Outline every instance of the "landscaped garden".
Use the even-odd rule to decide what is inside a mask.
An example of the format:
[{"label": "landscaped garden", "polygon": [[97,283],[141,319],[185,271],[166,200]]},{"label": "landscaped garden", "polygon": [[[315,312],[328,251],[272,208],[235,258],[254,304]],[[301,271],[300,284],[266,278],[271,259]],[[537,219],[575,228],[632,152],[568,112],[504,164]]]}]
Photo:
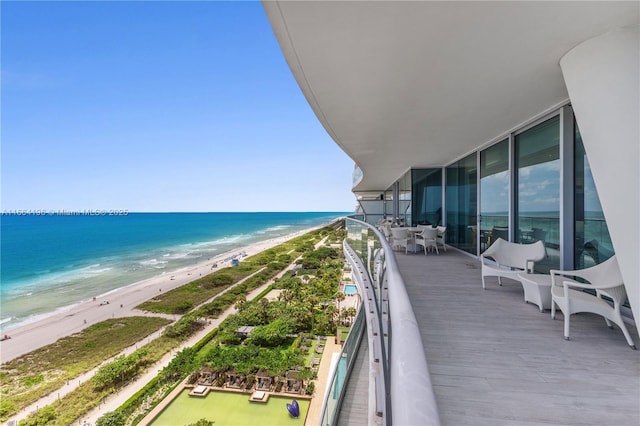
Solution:
[{"label": "landscaped garden", "polygon": [[191,397],[186,389],[167,407],[162,412],[150,425],[155,426],[169,426],[193,424],[203,418],[220,425],[250,425],[254,424],[265,425],[303,425],[309,405],[309,400],[297,400],[300,407],[300,414],[299,418],[292,417],[287,410],[286,403],[291,403],[291,398],[275,397],[270,397],[267,403],[257,402],[248,402],[248,395],[226,392],[211,392],[205,397]]}]

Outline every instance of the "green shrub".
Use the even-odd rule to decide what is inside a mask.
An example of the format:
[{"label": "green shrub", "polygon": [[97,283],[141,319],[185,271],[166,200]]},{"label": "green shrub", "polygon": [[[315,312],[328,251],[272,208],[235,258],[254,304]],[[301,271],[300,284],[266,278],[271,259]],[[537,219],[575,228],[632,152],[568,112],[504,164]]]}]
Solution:
[{"label": "green shrub", "polygon": [[203,418],[201,419],[200,419],[196,422],[189,425],[187,426],[214,426],[214,424],[215,422],[207,420],[208,419]]},{"label": "green shrub", "polygon": [[95,426],[125,426],[126,422],[126,419],[124,415],[118,411],[112,411],[114,412],[109,412],[97,419]]},{"label": "green shrub", "polygon": [[306,394],[308,395],[312,395],[314,391],[315,387],[315,383],[313,382],[309,382],[307,385],[306,390]]},{"label": "green shrub", "polygon": [[51,406],[45,406],[37,411],[36,413],[28,416],[27,418],[20,422],[20,426],[42,426],[50,424],[56,419],[56,413],[55,409]]}]

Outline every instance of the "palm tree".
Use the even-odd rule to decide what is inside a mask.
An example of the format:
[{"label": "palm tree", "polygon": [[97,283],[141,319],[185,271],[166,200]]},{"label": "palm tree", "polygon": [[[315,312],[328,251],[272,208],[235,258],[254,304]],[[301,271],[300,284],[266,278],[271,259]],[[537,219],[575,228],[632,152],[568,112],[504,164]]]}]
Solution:
[{"label": "palm tree", "polygon": [[241,299],[237,301],[234,305],[234,307],[237,311],[241,311],[244,306],[246,302],[246,297],[243,299]]},{"label": "palm tree", "polygon": [[332,322],[335,322],[337,317],[338,311],[338,310],[334,304],[327,306],[325,310],[326,314],[330,317]]},{"label": "palm tree", "polygon": [[346,312],[346,314],[349,320],[349,323],[352,324],[354,319],[357,314],[357,312],[356,308],[352,306],[353,307],[349,307],[345,310]]},{"label": "palm tree", "polygon": [[294,291],[290,289],[284,289],[281,294],[282,300],[284,300],[286,306],[294,299],[295,295]]},{"label": "palm tree", "polygon": [[338,311],[340,311],[340,302],[344,301],[346,297],[344,293],[342,292],[337,292],[335,296],[335,299],[337,302]]},{"label": "palm tree", "polygon": [[269,324],[268,311],[267,309],[270,302],[269,301],[266,297],[264,297],[259,300],[259,303],[261,308],[262,320],[262,324]]}]

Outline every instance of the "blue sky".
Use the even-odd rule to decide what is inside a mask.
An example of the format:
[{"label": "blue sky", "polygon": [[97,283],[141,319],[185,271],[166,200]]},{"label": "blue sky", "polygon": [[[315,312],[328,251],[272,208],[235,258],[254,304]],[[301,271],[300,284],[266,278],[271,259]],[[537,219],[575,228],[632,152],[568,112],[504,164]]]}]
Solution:
[{"label": "blue sky", "polygon": [[2,1],[1,90],[1,129],[2,209],[127,209],[131,211],[352,211],[356,201],[350,191],[353,163],[328,136],[309,107],[286,64],[260,2],[14,2]]}]

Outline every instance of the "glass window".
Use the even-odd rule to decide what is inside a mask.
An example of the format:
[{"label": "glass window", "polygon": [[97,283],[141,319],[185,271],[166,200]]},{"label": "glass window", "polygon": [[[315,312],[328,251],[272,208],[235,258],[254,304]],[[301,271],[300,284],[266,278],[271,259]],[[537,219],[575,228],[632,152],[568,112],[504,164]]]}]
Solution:
[{"label": "glass window", "polygon": [[477,254],[477,171],[476,154],[474,153],[446,168],[446,190],[447,224],[446,239],[448,243],[472,254]]},{"label": "glass window", "polygon": [[510,188],[509,159],[509,141],[506,139],[480,152],[480,180],[481,190],[480,209],[481,213],[480,232],[480,251],[482,252],[498,238],[509,240],[509,192]]},{"label": "glass window", "polygon": [[576,123],[575,128],[575,209],[575,254],[574,258],[576,269],[583,269],[600,263],[608,259],[614,254],[613,247],[598,195],[581,138],[580,132]]},{"label": "glass window", "polygon": [[442,225],[442,168],[435,169],[412,169],[412,225],[422,224]]},{"label": "glass window", "polygon": [[536,264],[536,272],[546,273],[551,269],[558,269],[560,264],[560,238],[559,234],[560,188],[559,127],[559,115],[515,136],[515,143],[516,153],[517,181],[516,202],[517,212],[516,216],[515,241],[523,243],[532,243],[540,239],[544,242],[547,252],[547,258]]},{"label": "glass window", "polygon": [[412,222],[411,216],[412,192],[411,194],[412,186],[411,182],[412,174],[410,169],[409,171],[405,173],[399,181],[399,208],[400,218],[403,219],[405,224],[411,224]]}]

